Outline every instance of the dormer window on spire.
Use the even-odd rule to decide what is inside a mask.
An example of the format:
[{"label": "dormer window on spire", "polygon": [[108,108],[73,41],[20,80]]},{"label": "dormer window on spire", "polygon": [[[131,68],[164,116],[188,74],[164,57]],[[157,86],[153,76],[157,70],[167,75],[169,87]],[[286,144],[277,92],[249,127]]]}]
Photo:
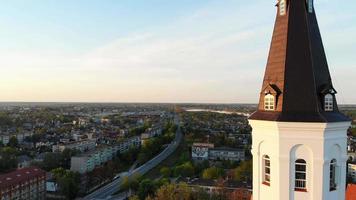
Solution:
[{"label": "dormer window on spire", "polygon": [[265,94],[264,101],[264,107],[266,111],[274,111],[275,109],[275,97],[271,94],[267,94],[266,96]]},{"label": "dormer window on spire", "polygon": [[311,13],[313,12],[313,0],[307,0],[308,12]]},{"label": "dormer window on spire", "polygon": [[324,98],[324,110],[330,112],[334,110],[334,99],[332,94],[326,94]]},{"label": "dormer window on spire", "polygon": [[286,4],[286,0],[279,0],[279,14],[283,16],[284,15],[286,14],[286,6],[287,8]]}]

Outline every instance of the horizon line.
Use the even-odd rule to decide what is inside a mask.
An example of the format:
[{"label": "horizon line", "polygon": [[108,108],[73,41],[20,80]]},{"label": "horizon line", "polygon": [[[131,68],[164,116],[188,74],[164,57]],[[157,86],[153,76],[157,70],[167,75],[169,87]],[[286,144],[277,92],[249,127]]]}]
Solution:
[{"label": "horizon line", "polygon": [[[37,101],[39,102],[33,101],[0,101],[0,104],[9,104],[13,103],[18,104],[64,104],[191,104],[220,105],[230,105],[234,104],[245,105],[258,105],[258,103],[222,103],[196,102],[138,102],[140,101],[134,102],[108,102],[99,102],[91,101],[93,102],[88,102],[82,101],[84,102],[78,101]],[[355,104],[337,104],[340,106],[356,106],[356,102]]]}]

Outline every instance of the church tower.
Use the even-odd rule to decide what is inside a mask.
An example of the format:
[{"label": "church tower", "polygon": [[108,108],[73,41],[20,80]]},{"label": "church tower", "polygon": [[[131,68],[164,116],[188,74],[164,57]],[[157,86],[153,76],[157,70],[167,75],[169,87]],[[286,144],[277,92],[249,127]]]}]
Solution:
[{"label": "church tower", "polygon": [[346,150],[347,130],[350,125],[350,120],[339,112],[336,97],[336,91],[333,86],[314,9],[313,0],[278,0],[277,7],[277,15],[267,65],[260,95],[258,110],[250,116],[249,121],[253,129],[252,135],[253,141],[252,147],[253,161],[253,200],[345,200],[346,159],[347,161]]}]

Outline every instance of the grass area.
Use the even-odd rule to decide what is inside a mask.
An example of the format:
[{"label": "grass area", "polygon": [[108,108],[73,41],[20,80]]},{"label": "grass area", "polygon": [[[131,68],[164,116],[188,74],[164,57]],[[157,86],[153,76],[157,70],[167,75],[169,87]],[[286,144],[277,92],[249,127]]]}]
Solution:
[{"label": "grass area", "polygon": [[148,172],[145,176],[145,178],[148,178],[153,180],[157,178],[161,177],[160,170],[163,167],[174,167],[177,163],[179,160],[181,155],[185,152],[189,151],[189,148],[185,140],[186,139],[183,139],[180,144],[177,148],[175,152],[157,166]]}]

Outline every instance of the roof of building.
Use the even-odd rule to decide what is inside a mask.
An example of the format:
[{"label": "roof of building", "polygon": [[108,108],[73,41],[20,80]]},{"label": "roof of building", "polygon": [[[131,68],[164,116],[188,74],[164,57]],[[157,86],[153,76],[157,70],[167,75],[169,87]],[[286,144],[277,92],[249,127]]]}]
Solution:
[{"label": "roof of building", "polygon": [[244,152],[244,149],[240,149],[228,147],[216,147],[209,150],[212,151],[222,151],[237,152]]},{"label": "roof of building", "polygon": [[346,192],[346,200],[355,200],[356,198],[356,184],[348,184]]},{"label": "roof of building", "polygon": [[25,168],[14,171],[6,174],[0,175],[0,188],[5,188],[12,185],[16,185],[18,183],[28,180],[32,179],[39,176],[45,176],[46,174],[46,172],[36,167],[28,167],[30,168]]},{"label": "roof of building", "polygon": [[[312,13],[308,11],[308,6],[305,1],[287,0],[286,15],[277,14],[271,45],[260,97],[258,111],[253,114],[250,119],[273,121],[300,122],[331,122],[350,121],[347,117],[340,113],[337,107],[336,97],[334,99],[334,111],[325,113],[323,104],[324,95],[328,93],[335,95],[336,91],[334,90],[329,71],[326,57],[314,9]],[[275,111],[264,111],[264,96],[271,93],[275,98]]]}]

